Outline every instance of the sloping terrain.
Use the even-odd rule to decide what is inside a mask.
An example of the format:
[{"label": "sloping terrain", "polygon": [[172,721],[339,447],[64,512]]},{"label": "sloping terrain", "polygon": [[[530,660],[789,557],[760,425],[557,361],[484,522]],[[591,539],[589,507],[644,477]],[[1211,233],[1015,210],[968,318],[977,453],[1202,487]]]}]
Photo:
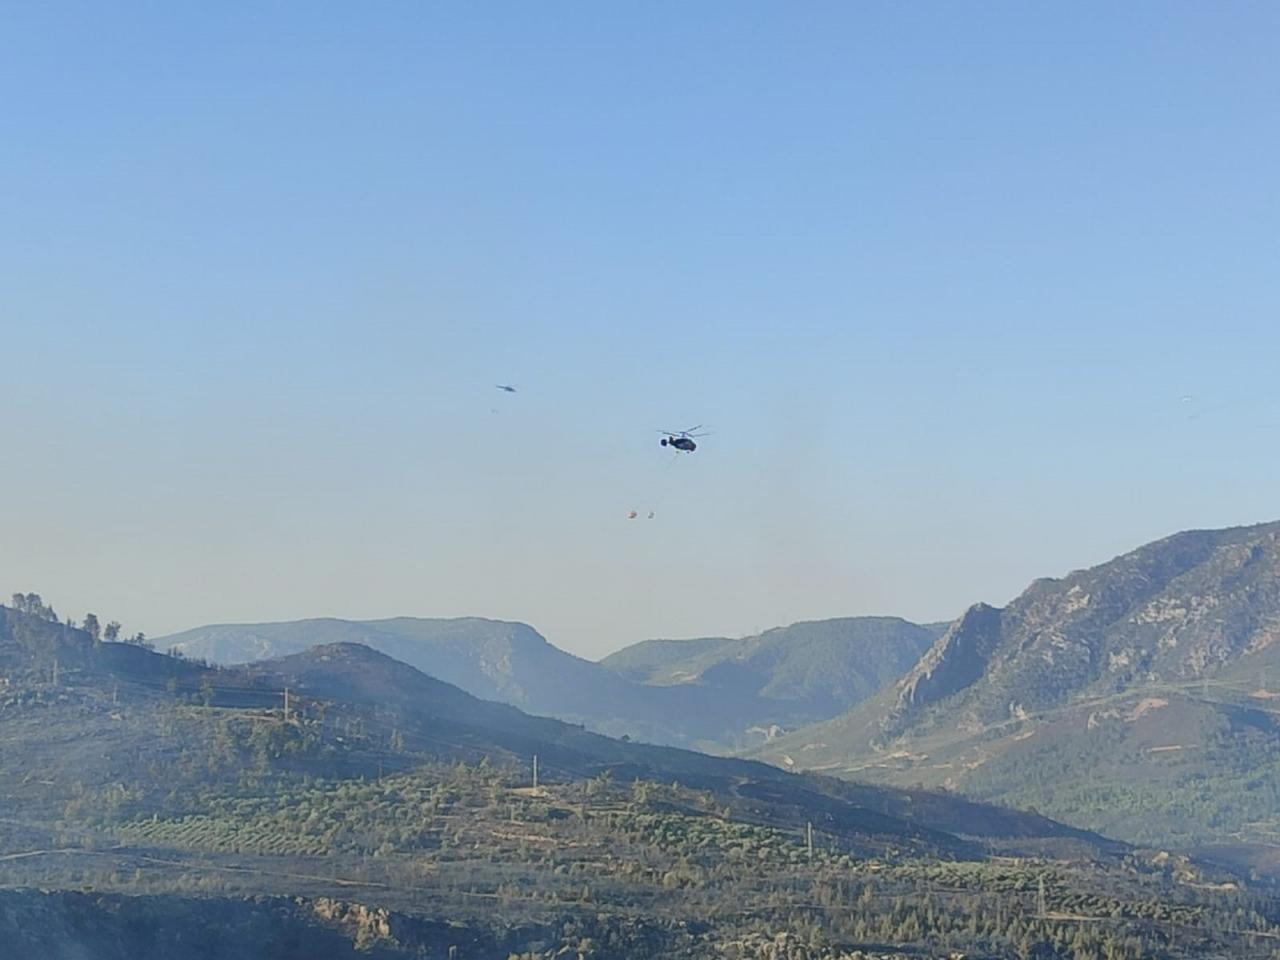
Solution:
[{"label": "sloping terrain", "polygon": [[555,717],[613,735],[626,735],[651,742],[711,746],[736,744],[740,730],[750,724],[749,709],[737,704],[700,703],[685,691],[669,692],[651,690],[559,649],[527,625],[476,618],[446,619],[397,618],[364,622],[329,619],[204,627],[160,639],[159,646],[218,663],[243,663],[300,653],[315,646],[336,643],[361,643],[479,697],[505,702],[528,712]]},{"label": "sloping terrain", "polygon": [[877,787],[782,771],[764,764],[619,741],[475,697],[359,644],[337,643],[237,669],[213,668],[134,647],[94,643],[86,634],[51,621],[5,612],[0,624],[0,809],[0,942],[34,955],[83,960],[332,956],[538,958],[845,960],[932,955],[939,945],[980,957],[1266,957],[1280,932],[1280,904],[1236,877],[1176,855],[1137,851],[1045,819],[938,793]]},{"label": "sloping terrain", "polygon": [[[583,724],[600,733],[722,752],[763,740],[775,727],[787,729],[837,714],[902,675],[937,632],[893,618],[857,618],[798,624],[739,641],[660,641],[638,644],[597,664],[563,652],[525,624],[470,618],[443,620],[396,618],[371,621],[320,620],[202,627],[158,640],[160,647],[220,664],[244,663],[297,653],[318,645],[345,642],[366,645],[480,697],[505,702],[526,711]],[[655,651],[677,651],[665,668],[644,669]],[[704,657],[695,654],[709,643],[715,648]]]},{"label": "sloping terrain", "polygon": [[83,632],[36,617],[6,612],[0,624],[0,737],[0,866],[0,941],[32,955],[98,960],[180,955],[207,958],[334,956],[650,959],[736,956],[743,960],[842,960],[935,955],[938,946],[976,956],[1117,957],[1267,956],[1280,932],[1280,904],[1236,877],[1180,856],[1135,850],[1039,817],[932,792],[879,787],[783,772],[768,765],[616,740],[472,696],[360,644],[332,644],[241,668],[221,669],[118,644],[96,644]]},{"label": "sloping terrain", "polygon": [[[679,781],[691,787],[744,798],[759,811],[774,807],[789,817],[806,812],[852,829],[892,835],[897,842],[955,844],[955,835],[981,832],[991,836],[1100,841],[1047,820],[1013,811],[984,811],[959,798],[862,787],[833,779],[798,777],[762,763],[612,739],[557,720],[530,716],[508,705],[482,700],[360,644],[332,644],[240,668],[213,668],[124,644],[95,643],[80,631],[6,610],[0,624],[0,661],[9,671],[1,701],[7,730],[5,797],[29,810],[71,799],[97,786],[128,776],[169,792],[186,776],[196,788],[219,777],[250,752],[264,769],[276,761],[285,769],[311,776],[345,776],[407,769],[420,760],[510,763],[524,767],[538,754],[545,779],[607,775],[622,780]],[[49,777],[11,779],[16,767],[43,770]],[[45,664],[60,663],[56,686]]]},{"label": "sloping terrain", "polygon": [[550,645],[541,635],[525,624],[476,618],[432,619],[404,617],[365,621],[325,618],[273,623],[208,625],[156,640],[161,649],[176,649],[186,656],[225,665],[246,663],[299,653],[313,646],[335,643],[362,643],[481,697],[527,707],[541,696],[546,674],[592,666]]},{"label": "sloping terrain", "polygon": [[1266,676],[1280,649],[1280,523],[1178,534],[1062,579],[1037,581],[1003,610],[977,604],[951,626],[900,681],[837,718],[797,731],[762,750],[760,755],[796,768],[816,769],[888,782],[944,785],[986,799],[1030,805],[1067,820],[1137,839],[1268,840],[1275,836],[1275,798],[1280,792],[1280,748]]},{"label": "sloping terrain", "polygon": [[803,622],[769,630],[745,639],[650,640],[630,646],[603,659],[601,664],[634,681],[659,685],[694,684],[732,696],[759,697],[790,704],[793,722],[834,715],[862,701],[901,677],[946,627],[940,625],[922,626],[894,617],[856,617]]},{"label": "sloping terrain", "polygon": [[[451,948],[462,955],[504,957],[536,940],[560,942],[558,925],[548,924],[542,929],[495,930],[483,924],[465,924],[419,918],[329,898],[306,900],[292,897],[212,898],[165,894],[141,896],[75,891],[0,890],[0,938],[7,956],[63,960],[207,960],[254,957],[275,960],[394,960],[432,956],[447,957]],[[654,947],[665,939],[655,931]]]}]

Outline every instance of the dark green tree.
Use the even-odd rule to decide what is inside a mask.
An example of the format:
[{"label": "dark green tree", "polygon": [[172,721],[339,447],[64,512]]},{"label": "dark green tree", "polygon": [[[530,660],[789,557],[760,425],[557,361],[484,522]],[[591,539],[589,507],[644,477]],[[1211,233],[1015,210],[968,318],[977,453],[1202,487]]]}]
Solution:
[{"label": "dark green tree", "polygon": [[58,618],[52,607],[44,603],[40,595],[32,592],[25,595],[19,592],[12,595],[11,600],[12,607],[17,611],[28,615],[56,622]]}]

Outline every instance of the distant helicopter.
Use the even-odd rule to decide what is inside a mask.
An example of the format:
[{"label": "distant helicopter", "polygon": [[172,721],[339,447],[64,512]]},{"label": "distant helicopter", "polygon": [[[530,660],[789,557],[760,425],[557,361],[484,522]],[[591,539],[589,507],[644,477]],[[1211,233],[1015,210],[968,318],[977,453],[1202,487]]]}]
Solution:
[{"label": "distant helicopter", "polygon": [[660,443],[662,447],[670,446],[678,451],[693,452],[698,448],[694,438],[700,438],[709,434],[696,432],[703,429],[702,424],[682,431],[658,431],[664,436]]}]

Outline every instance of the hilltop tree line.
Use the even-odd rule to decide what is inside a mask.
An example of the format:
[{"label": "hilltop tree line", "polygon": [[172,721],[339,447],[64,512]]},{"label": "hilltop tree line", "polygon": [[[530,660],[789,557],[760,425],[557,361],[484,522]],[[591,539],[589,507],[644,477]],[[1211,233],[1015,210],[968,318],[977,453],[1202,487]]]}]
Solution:
[{"label": "hilltop tree line", "polygon": [[[79,628],[88,634],[95,643],[106,642],[122,642],[152,648],[144,633],[140,631],[132,635],[122,635],[122,626],[118,621],[112,620],[103,625],[97,615],[91,612],[86,614]],[[14,592],[11,597],[10,607],[14,610],[23,614],[56,623],[61,621],[53,606],[44,602],[40,595],[33,592],[28,593]],[[73,628],[78,627],[73,618],[67,617],[65,621],[66,626]]]}]

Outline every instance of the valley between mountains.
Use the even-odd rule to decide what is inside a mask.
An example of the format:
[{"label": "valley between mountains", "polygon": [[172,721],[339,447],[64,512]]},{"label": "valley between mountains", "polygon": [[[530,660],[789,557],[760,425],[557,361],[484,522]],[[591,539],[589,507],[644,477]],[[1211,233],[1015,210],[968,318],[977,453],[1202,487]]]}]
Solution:
[{"label": "valley between mountains", "polygon": [[192,657],[229,664],[297,652],[316,642],[361,642],[475,694],[616,736],[763,759],[784,767],[892,785],[941,788],[1016,807],[1032,807],[1061,820],[1135,842],[1219,846],[1224,855],[1255,845],[1263,862],[1280,831],[1280,523],[1180,533],[1082,571],[1036,581],[1003,609],[978,602],[950,624],[917,624],[891,617],[856,617],[794,624],[750,637],[643,641],[593,663],[561,651],[527,625],[484,620],[309,621],[200,627],[157,641]]},{"label": "valley between mountains", "polygon": [[[977,603],[948,625],[869,616],[794,624],[752,637],[645,641],[595,663],[564,654],[526,625],[483,620],[320,620],[197,628],[156,642],[112,642],[64,620],[32,593],[0,607],[0,939],[31,956],[128,960],[186,956],[525,958],[866,958],[963,956],[1001,958],[1273,957],[1280,938],[1280,692],[1271,691],[1280,632],[1280,524],[1177,534],[1086,570],[1036,582],[1003,609]],[[218,929],[194,948],[192,930]]]}]

